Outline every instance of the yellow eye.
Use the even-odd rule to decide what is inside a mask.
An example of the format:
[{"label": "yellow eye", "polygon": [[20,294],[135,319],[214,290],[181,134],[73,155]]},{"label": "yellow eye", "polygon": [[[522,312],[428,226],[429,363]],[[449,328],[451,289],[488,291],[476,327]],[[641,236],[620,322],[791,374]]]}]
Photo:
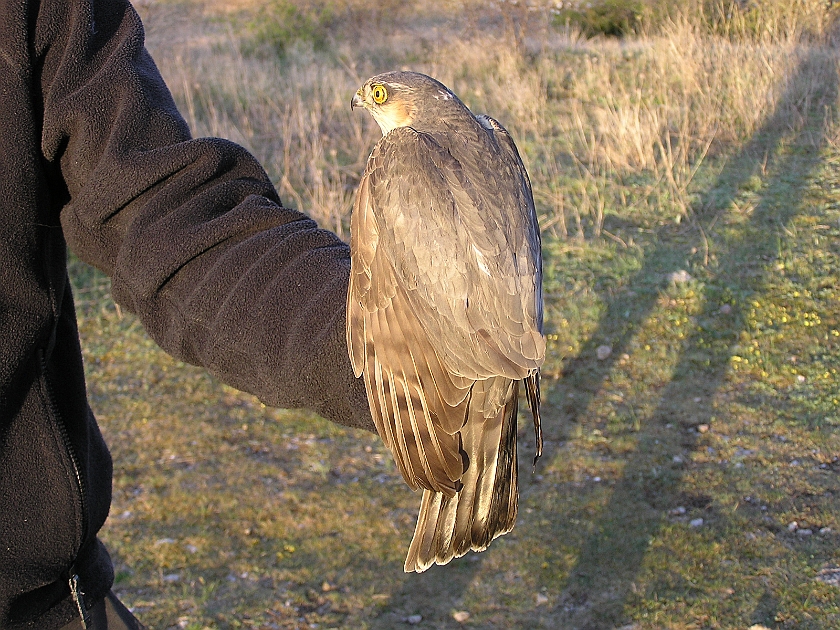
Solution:
[{"label": "yellow eye", "polygon": [[388,97],[387,92],[385,86],[381,84],[377,84],[372,87],[371,94],[373,101],[377,104],[381,104],[385,102]]}]

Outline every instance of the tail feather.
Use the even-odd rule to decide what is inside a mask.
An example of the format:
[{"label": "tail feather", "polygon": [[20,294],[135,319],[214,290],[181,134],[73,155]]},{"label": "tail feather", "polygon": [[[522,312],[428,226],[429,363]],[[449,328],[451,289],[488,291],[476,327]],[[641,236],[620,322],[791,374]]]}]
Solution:
[{"label": "tail feather", "polygon": [[533,471],[535,472],[538,459],[541,457],[543,448],[543,439],[541,423],[540,410],[541,401],[540,396],[540,373],[538,369],[537,371],[530,375],[524,379],[528,399],[532,414],[535,433],[535,454],[533,462]]},{"label": "tail feather", "polygon": [[[519,382],[499,378],[477,383],[471,396],[469,418],[461,431],[462,446],[469,460],[468,468],[461,479],[462,487],[454,496],[448,497],[439,492],[424,490],[416,528],[405,563],[405,572],[423,572],[433,564],[446,564],[453,558],[462,556],[471,550],[480,551],[485,550],[493,539],[511,530],[516,522],[518,496],[516,434]],[[507,390],[500,406],[491,402],[502,386]],[[496,414],[486,418],[487,409],[494,409]]]}]

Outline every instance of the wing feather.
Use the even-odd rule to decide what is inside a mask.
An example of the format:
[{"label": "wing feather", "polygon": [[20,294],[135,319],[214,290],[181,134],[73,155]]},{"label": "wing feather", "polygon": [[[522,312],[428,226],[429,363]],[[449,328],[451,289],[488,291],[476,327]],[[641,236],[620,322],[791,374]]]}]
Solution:
[{"label": "wing feather", "polygon": [[[363,365],[370,399],[377,408],[372,414],[380,435],[394,454],[405,480],[412,488],[423,487],[452,494],[465,466],[460,451],[460,437],[457,433],[465,419],[465,404],[468,388],[459,389],[445,371],[406,302],[402,287],[394,283],[395,288],[386,308],[376,309],[368,313],[350,293],[351,308],[361,312],[364,336],[358,343],[367,348],[366,363],[373,367],[374,383],[367,378],[368,368]],[[386,258],[375,254],[372,265],[373,287],[395,282]],[[457,401],[453,407],[448,404],[441,393]],[[348,337],[353,339],[356,331],[348,331]],[[414,360],[417,352],[423,360]]]},{"label": "wing feather", "polygon": [[[412,310],[440,346],[448,349],[441,355],[449,371],[474,379],[502,374],[510,378],[523,378],[540,364],[540,346],[544,346],[536,321],[524,314],[536,310],[539,260],[532,247],[525,247],[524,233],[534,233],[533,203],[521,202],[531,194],[501,193],[488,194],[471,181],[475,174],[487,167],[445,145],[442,138],[401,127],[384,136],[374,149],[358,199],[367,198],[365,215],[375,214],[378,227],[376,233],[378,251],[384,251],[406,293]],[[522,356],[518,337],[531,337],[525,348],[538,350]],[[495,353],[481,347],[489,336],[497,339]],[[496,150],[501,157],[510,162],[510,156]],[[480,330],[493,334],[480,336]]]},{"label": "wing feather", "polygon": [[[422,572],[434,564],[445,564],[455,557],[461,557],[470,550],[479,551],[485,549],[493,539],[511,530],[516,521],[518,492],[516,446],[516,420],[518,404],[518,381],[498,378],[477,382],[472,395],[471,417],[462,431],[464,446],[470,457],[470,465],[462,478],[463,488],[451,498],[436,492],[424,491],[415,532],[405,561],[405,570]],[[489,418],[484,414],[494,409],[496,414]]]},{"label": "wing feather", "polygon": [[[517,499],[516,458],[516,424],[518,380],[536,374],[543,360],[541,269],[538,230],[528,177],[513,143],[497,123],[484,121],[475,136],[457,144],[439,135],[399,127],[382,137],[372,152],[360,185],[351,221],[352,266],[347,301],[347,344],[355,374],[364,376],[374,423],[410,487],[424,489],[416,530],[406,561],[406,570],[422,571],[435,562],[442,564],[473,549],[485,549],[492,539],[514,527]],[[475,146],[485,146],[487,155],[475,153]]]}]

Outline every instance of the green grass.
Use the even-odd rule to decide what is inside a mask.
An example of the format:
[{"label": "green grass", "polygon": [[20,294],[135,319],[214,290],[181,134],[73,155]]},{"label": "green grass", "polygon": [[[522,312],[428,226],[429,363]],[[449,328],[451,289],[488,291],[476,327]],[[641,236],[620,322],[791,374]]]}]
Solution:
[{"label": "green grass", "polygon": [[[422,615],[418,628],[683,629],[751,627],[820,629],[840,627],[840,589],[817,579],[823,569],[840,566],[840,153],[836,140],[837,84],[823,84],[803,100],[801,86],[812,60],[806,54],[761,122],[747,137],[715,146],[682,198],[669,197],[666,184],[648,173],[605,172],[604,236],[597,237],[591,214],[582,216],[584,233],[544,231],[547,355],[544,373],[545,455],[532,476],[533,437],[524,414],[520,421],[521,500],[518,526],[484,551],[418,575],[401,572],[420,498],[405,487],[379,437],[333,425],[305,411],[274,410],[161,353],[130,314],[120,312],[110,299],[108,279],[73,259],[71,263],[91,401],[115,459],[114,504],[102,536],[117,566],[116,592],[150,628],[401,628],[410,615]],[[559,186],[569,193],[578,172],[564,164]],[[536,170],[544,167],[538,147],[528,156]],[[471,613],[463,624],[452,618],[457,610]]]}]

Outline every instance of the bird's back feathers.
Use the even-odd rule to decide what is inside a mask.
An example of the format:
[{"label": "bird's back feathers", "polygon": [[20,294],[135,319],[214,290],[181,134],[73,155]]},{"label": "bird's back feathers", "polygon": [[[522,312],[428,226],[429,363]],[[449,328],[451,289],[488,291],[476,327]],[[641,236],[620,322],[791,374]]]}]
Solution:
[{"label": "bird's back feathers", "polygon": [[439,101],[446,114],[438,119],[426,115],[442,93],[440,83],[429,83],[430,94],[423,94],[424,80],[402,73],[403,83],[386,83],[389,92],[412,86],[403,97],[418,122],[416,128],[398,127],[388,132],[373,149],[359,188],[351,223],[352,268],[347,304],[347,341],[356,376],[363,374],[374,421],[408,485],[424,489],[418,522],[405,565],[406,571],[423,571],[435,562],[442,564],[471,550],[485,549],[492,539],[514,527],[517,507],[516,431],[519,379],[528,379],[529,398],[538,414],[538,370],[543,360],[541,263],[538,228],[528,176],[509,134],[489,117],[477,118],[455,98]]}]

